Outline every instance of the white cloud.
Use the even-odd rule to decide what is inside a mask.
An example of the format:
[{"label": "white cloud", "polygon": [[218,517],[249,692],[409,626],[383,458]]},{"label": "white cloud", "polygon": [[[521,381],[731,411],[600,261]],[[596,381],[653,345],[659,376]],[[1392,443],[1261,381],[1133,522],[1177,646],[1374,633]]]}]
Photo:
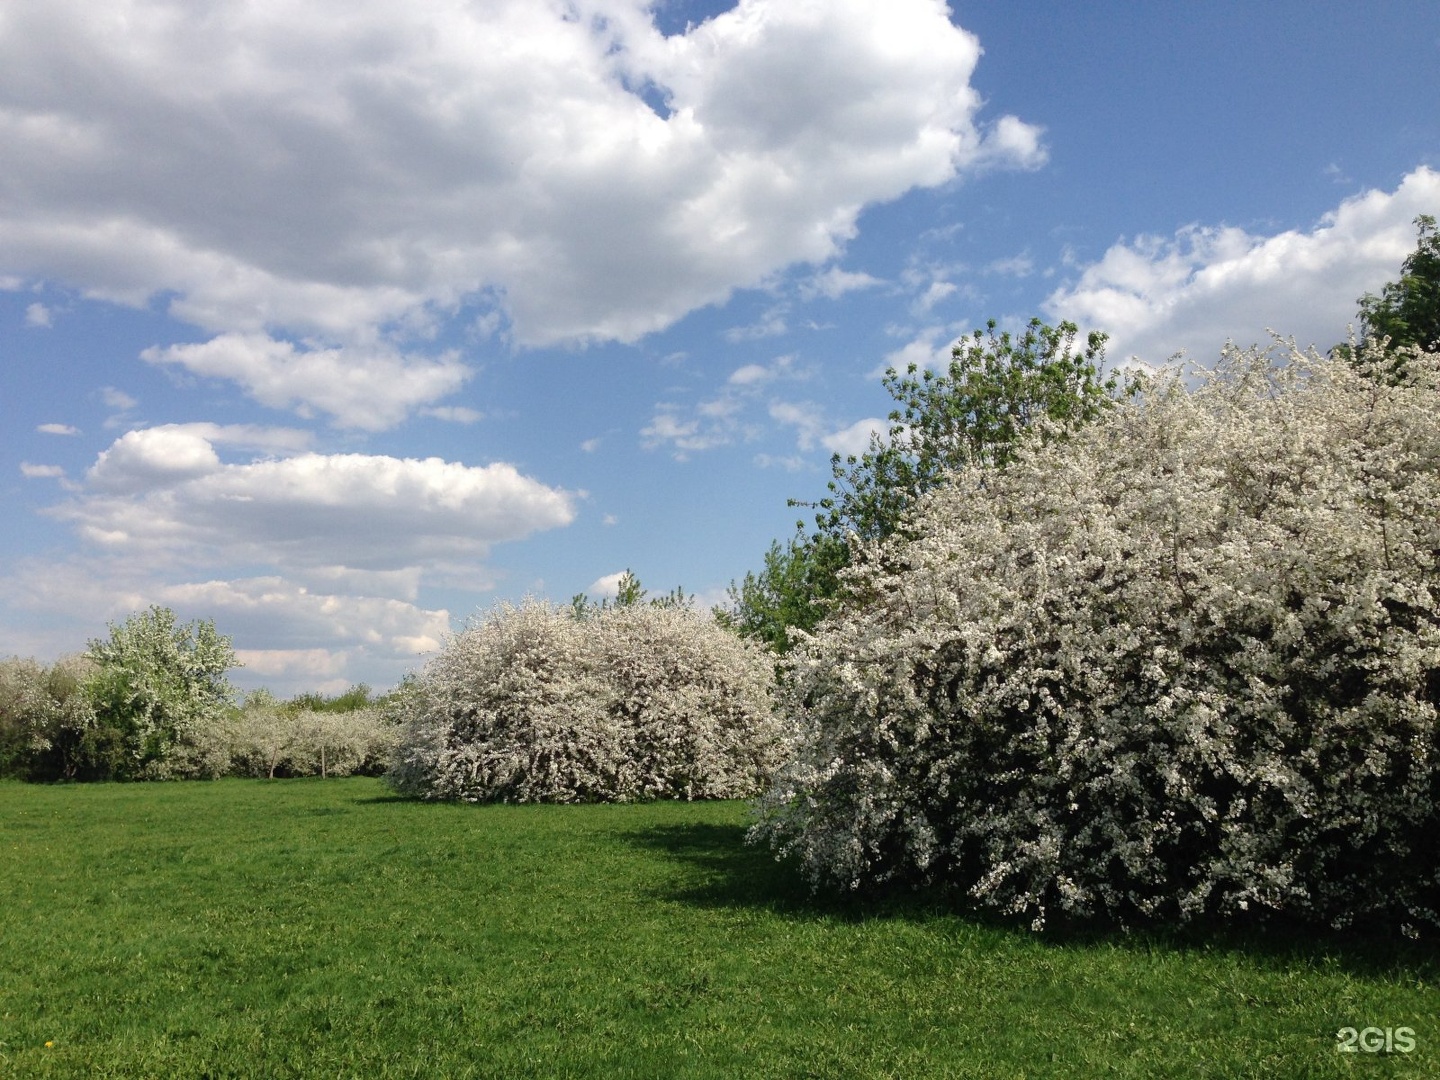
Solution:
[{"label": "white cloud", "polygon": [[116,388],[107,386],[101,389],[102,400],[108,408],[123,412],[133,409],[138,403],[138,399]]},{"label": "white cloud", "polygon": [[619,585],[628,571],[619,571],[600,577],[589,585],[585,591],[588,596],[595,598],[615,599],[618,595]]},{"label": "white cloud", "polygon": [[26,308],[25,321],[27,326],[42,328],[50,328],[53,324],[53,312],[43,304],[36,302],[31,304]]},{"label": "white cloud", "polygon": [[36,431],[40,433],[55,435],[69,436],[78,435],[80,431],[73,426],[59,423],[45,423],[37,426]]},{"label": "white cloud", "polygon": [[[977,126],[981,101],[969,82],[981,52],[976,38],[951,24],[944,0],[749,0],[681,35],[662,37],[644,0],[579,0],[575,3],[323,0],[300,4],[139,0],[98,8],[87,0],[9,0],[0,27],[0,141],[8,150],[0,239],[7,277],[64,282],[88,295],[136,304],[167,294],[174,314],[217,335],[301,335],[328,345],[374,345],[376,327],[442,318],[470,302],[466,323],[499,327],[485,308],[503,308],[513,341],[528,345],[603,339],[632,340],[796,263],[823,263],[841,252],[865,206],[995,165],[1032,168],[1044,160],[1039,130],[1010,116]],[[360,428],[393,422],[348,394],[337,400],[290,370],[277,380],[271,363],[253,360],[217,371],[259,396],[320,409]],[[433,401],[450,376],[404,360],[413,403]],[[632,87],[649,84],[666,98],[663,118]],[[375,370],[373,358],[357,365],[360,382]]]},{"label": "white cloud", "polygon": [[787,331],[788,325],[785,317],[788,312],[788,306],[781,305],[765,311],[757,322],[743,326],[731,327],[724,332],[723,336],[726,341],[733,344],[748,341],[752,341],[783,334]]},{"label": "white cloud", "polygon": [[567,524],[574,518],[573,496],[523,476],[506,463],[477,467],[431,458],[421,460],[369,455],[301,453],[290,457],[225,464],[199,425],[175,425],[129,432],[101,454],[87,475],[86,491],[46,512],[72,524],[90,543],[152,563],[205,559],[331,572],[393,572],[455,560],[472,563],[484,557],[491,545]]},{"label": "white cloud", "polygon": [[193,478],[221,471],[222,465],[212,443],[196,433],[176,428],[156,428],[128,432],[100,454],[86,476],[91,487],[101,492],[137,492],[174,485]]},{"label": "white cloud", "polygon": [[436,359],[405,355],[385,347],[299,348],[264,334],[225,334],[202,343],[147,349],[140,355],[151,364],[176,364],[198,375],[235,380],[253,399],[273,408],[294,408],[301,416],[309,416],[314,408],[331,414],[339,426],[375,431],[395,426],[417,407],[456,391],[472,372],[452,352]]},{"label": "white cloud", "polygon": [[867,374],[871,378],[881,378],[890,367],[903,375],[913,363],[918,370],[930,369],[938,371],[948,369],[952,356],[952,340],[942,337],[945,333],[944,327],[929,327],[902,347],[887,354],[879,366]]},{"label": "white cloud", "polygon": [[1401,263],[1415,245],[1414,217],[1440,207],[1440,173],[1423,166],[1408,174],[1393,193],[1372,190],[1344,201],[1308,232],[1292,230],[1269,236],[1254,236],[1237,227],[1186,227],[1169,239],[1147,235],[1116,243],[1073,284],[1055,291],[1046,302],[1047,314],[1111,333],[1111,354],[1120,359],[1136,356],[1153,365],[1184,349],[1197,362],[1213,361],[1226,339],[1243,346],[1269,342],[1267,328],[1323,349],[1346,339],[1346,326],[1355,319],[1357,298],[1396,277]]},{"label": "white cloud", "polygon": [[821,439],[822,444],[833,453],[846,457],[853,455],[858,457],[869,450],[872,433],[887,438],[891,424],[885,419],[871,417],[860,420],[845,428],[827,435]]},{"label": "white cloud", "polygon": [[758,436],[760,429],[755,423],[744,420],[742,415],[759,401],[764,386],[778,379],[804,381],[812,375],[812,368],[797,365],[793,353],[775,357],[769,365],[747,364],[732,372],[718,396],[691,406],[692,417],[682,418],[682,407],[671,402],[657,404],[651,423],[641,430],[642,445],[649,450],[666,443],[672,444],[675,460],[687,460],[690,453],[707,450],[732,443],[738,438],[752,439]]},{"label": "white cloud", "polygon": [[727,381],[734,385],[748,385],[769,380],[773,375],[772,371],[764,365],[756,364],[747,364],[731,373]]},{"label": "white cloud", "polygon": [[696,411],[705,419],[680,419],[679,407],[671,403],[661,403],[657,405],[651,421],[640,432],[643,448],[654,449],[667,443],[673,447],[672,456],[679,461],[688,460],[689,454],[710,449],[730,443],[735,437],[737,426],[728,413],[733,412],[727,399],[716,399],[696,407]]},{"label": "white cloud", "polygon": [[159,586],[154,590],[159,603],[181,610],[205,611],[241,645],[247,641],[264,641],[270,655],[316,653],[319,641],[326,643],[326,650],[365,648],[376,655],[405,658],[438,649],[450,627],[450,614],[444,610],[428,610],[391,598],[315,592],[284,577],[268,576],[248,579],[220,580]]},{"label": "white cloud", "polygon": [[811,374],[808,370],[796,368],[794,354],[788,354],[777,357],[769,365],[748,364],[737,369],[726,379],[730,385],[744,387],[766,383],[782,377],[805,379]]},{"label": "white cloud", "polygon": [[322,648],[305,649],[236,649],[237,660],[249,675],[265,677],[272,680],[278,678],[290,680],[301,678],[306,688],[325,693],[326,680],[336,678],[344,671],[347,660],[345,652]]},{"label": "white cloud", "polygon": [[793,403],[780,401],[771,401],[768,411],[772,419],[796,429],[798,449],[807,451],[813,448],[825,425],[821,408],[812,402]]},{"label": "white cloud", "polygon": [[425,415],[449,422],[467,424],[476,423],[484,418],[484,414],[478,410],[461,406],[428,407],[422,410]]},{"label": "white cloud", "polygon": [[1025,277],[1033,272],[1034,264],[1030,256],[1025,252],[1011,257],[998,259],[991,262],[985,267],[988,273],[1004,276]]},{"label": "white cloud", "polygon": [[825,271],[817,274],[801,283],[799,291],[802,299],[811,300],[822,296],[828,299],[837,299],[849,292],[875,287],[884,284],[883,280],[863,272],[848,272],[836,267],[831,267]]},{"label": "white cloud", "polygon": [[798,454],[780,456],[762,453],[755,455],[753,461],[757,467],[766,469],[779,466],[789,472],[799,472],[813,468],[813,464],[805,456]]},{"label": "white cloud", "polygon": [[960,288],[951,281],[933,281],[923,294],[912,303],[911,310],[917,315],[923,315],[929,313],[935,305],[958,292]]},{"label": "white cloud", "polygon": [[1026,123],[1013,116],[1003,116],[993,127],[987,139],[980,159],[982,164],[994,164],[1005,167],[1036,169],[1044,165],[1048,159],[1048,153],[1042,142],[1043,128]]},{"label": "white cloud", "polygon": [[64,478],[66,472],[62,466],[55,465],[33,464],[22,461],[19,466],[21,474],[27,478],[52,478],[57,479]]}]

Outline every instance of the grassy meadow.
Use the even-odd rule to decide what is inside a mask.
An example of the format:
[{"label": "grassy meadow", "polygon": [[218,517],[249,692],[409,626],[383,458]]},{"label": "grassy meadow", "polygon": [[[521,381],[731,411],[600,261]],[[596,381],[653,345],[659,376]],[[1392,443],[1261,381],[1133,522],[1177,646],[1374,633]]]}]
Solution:
[{"label": "grassy meadow", "polygon": [[[744,843],[744,803],[553,806],[429,805],[395,799],[377,779],[46,786],[0,783],[0,1079],[12,1077],[715,1077],[1292,1077],[1440,1075],[1440,959],[1432,946],[1309,932],[1037,935],[912,896],[866,901],[813,897],[786,866]],[[1338,1052],[1337,1029],[1412,1027],[1413,1053]]]}]

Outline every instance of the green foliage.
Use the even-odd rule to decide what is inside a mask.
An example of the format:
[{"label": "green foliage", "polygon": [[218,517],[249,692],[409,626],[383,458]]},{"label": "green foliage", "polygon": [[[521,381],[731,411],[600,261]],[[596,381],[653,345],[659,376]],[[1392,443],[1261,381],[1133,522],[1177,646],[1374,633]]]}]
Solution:
[{"label": "green foliage", "polygon": [[1428,351],[1440,350],[1440,238],[1434,216],[1420,215],[1414,220],[1418,233],[1417,247],[1402,264],[1400,279],[1385,286],[1379,296],[1368,293],[1358,300],[1363,340],[1374,341],[1388,337],[1391,350],[1413,346]]},{"label": "green foliage", "polygon": [[[642,586],[638,578],[627,568],[617,585],[617,594],[613,601],[605,597],[597,603],[583,593],[576,593],[570,600],[570,613],[576,620],[584,620],[605,611],[642,605],[648,593]],[[661,597],[649,600],[649,606],[661,608],[692,608],[695,597],[686,595],[682,587],[677,586],[673,591]]]},{"label": "green foliage", "polygon": [[342,693],[333,697],[328,697],[315,692],[308,692],[297,695],[288,703],[292,709],[305,709],[317,712],[330,713],[343,713],[356,711],[377,704],[378,699],[372,699],[372,691],[368,684],[360,683],[352,686]]},{"label": "green foliage", "polygon": [[1077,349],[1077,326],[1066,321],[1053,328],[1034,318],[1019,337],[998,330],[994,320],[954,345],[948,371],[937,373],[910,365],[903,374],[890,368],[883,383],[899,407],[891,412],[888,437],[873,435],[867,453],[831,458],[830,494],[816,503],[790,502],[816,509],[816,532],[807,538],[802,531],[783,548],[777,541],[766,555],[764,569],[730,590],[733,608],[726,623],[783,653],[790,647],[789,629],[811,631],[842,596],[840,571],[852,562],[851,540],[878,541],[903,528],[905,517],[922,495],[968,467],[1007,465],[1021,440],[1032,435],[1043,443],[1064,438],[1140,390],[1138,379],[1101,375],[1106,334],[1093,331]]},{"label": "green foliage", "polygon": [[802,527],[783,547],[777,540],[766,553],[763,568],[759,573],[747,573],[741,585],[730,584],[729,593],[732,609],[717,613],[722,625],[746,637],[761,641],[777,654],[785,654],[793,643],[790,632],[792,628],[812,630],[823,616],[838,586],[837,572],[848,563],[848,549],[844,542],[826,533],[807,538]]},{"label": "green foliage", "polygon": [[218,634],[212,621],[195,621],[180,627],[172,610],[154,605],[117,625],[111,623],[109,637],[90,641],[87,654],[98,668],[84,688],[95,712],[94,724],[84,731],[75,750],[82,779],[150,779],[217,774],[225,765],[210,759],[207,732],[221,722],[234,693],[225,673],[238,664],[229,638]]},{"label": "green foliage", "polygon": [[1358,299],[1359,338],[1337,345],[1329,351],[1332,356],[1349,361],[1370,377],[1398,385],[1409,380],[1408,360],[1413,351],[1434,351],[1440,348],[1440,234],[1436,230],[1436,219],[1429,215],[1419,215],[1413,220],[1418,232],[1417,248],[1402,262],[1400,280],[1386,284],[1379,295],[1368,293]]},{"label": "green foliage", "polygon": [[1019,338],[999,331],[994,320],[954,345],[948,371],[939,374],[911,363],[903,375],[890,367],[883,378],[887,390],[902,407],[889,413],[889,438],[872,435],[870,449],[858,457],[833,455],[830,495],[812,506],[820,510],[815,520],[820,533],[842,540],[852,532],[862,541],[881,540],[895,532],[920,496],[969,466],[1002,466],[1012,460],[1020,439],[1033,432],[1044,442],[1063,437],[1107,411],[1119,397],[1134,395],[1139,384],[1113,374],[1103,380],[1100,373],[1107,334],[1090,332],[1081,351],[1075,351],[1076,325],[1064,322],[1053,328],[1033,318]]}]

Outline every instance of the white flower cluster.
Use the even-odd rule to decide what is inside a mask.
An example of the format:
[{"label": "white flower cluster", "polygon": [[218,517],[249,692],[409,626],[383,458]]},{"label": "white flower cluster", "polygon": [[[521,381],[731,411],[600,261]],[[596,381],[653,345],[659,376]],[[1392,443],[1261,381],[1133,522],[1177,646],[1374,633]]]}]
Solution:
[{"label": "white flower cluster", "polygon": [[660,798],[734,798],[754,795],[766,783],[785,753],[782,724],[773,707],[773,661],[766,652],[686,608],[636,605],[607,609],[578,620],[567,610],[529,599],[518,607],[502,605],[472,624],[428,664],[400,707],[404,723],[389,780],[399,792],[429,799],[530,802],[627,801]]},{"label": "white flower cluster", "polygon": [[812,879],[855,887],[886,880],[941,882],[1042,927],[1048,915],[1102,916],[1124,923],[1277,911],[1340,925],[1380,918],[1408,929],[1440,926],[1440,762],[1437,758],[1440,644],[1440,354],[1413,354],[1406,386],[1368,379],[1348,364],[1284,346],[1227,353],[1192,392],[1177,371],[1151,381],[1142,396],[1064,442],[1027,448],[1010,467],[961,472],[917,505],[908,538],[869,547],[846,578],[856,600],[825,621],[787,660],[786,696],[801,728],[796,755],[764,798],[752,835],[799,859]]}]

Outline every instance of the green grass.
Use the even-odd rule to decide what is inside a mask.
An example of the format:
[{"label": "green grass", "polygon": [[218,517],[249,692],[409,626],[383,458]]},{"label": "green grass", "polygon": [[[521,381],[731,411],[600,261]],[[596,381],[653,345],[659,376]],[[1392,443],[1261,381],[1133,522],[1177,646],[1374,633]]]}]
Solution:
[{"label": "green grass", "polygon": [[[867,902],[814,899],[786,867],[745,844],[742,803],[561,807],[423,805],[394,799],[374,779],[39,787],[0,783],[0,1077],[892,1077],[1247,1076],[1440,1075],[1440,966],[1431,947],[1312,934],[1039,936],[914,898]],[[1411,1054],[1337,1053],[1337,1028],[1411,1026],[1417,1046]]]}]

